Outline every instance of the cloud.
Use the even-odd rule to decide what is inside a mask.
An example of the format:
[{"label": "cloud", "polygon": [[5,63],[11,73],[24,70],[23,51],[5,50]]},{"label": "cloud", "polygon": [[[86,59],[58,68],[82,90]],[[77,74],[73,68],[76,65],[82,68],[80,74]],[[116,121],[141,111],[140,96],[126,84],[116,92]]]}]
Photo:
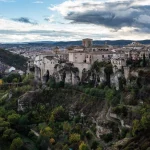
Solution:
[{"label": "cloud", "polygon": [[115,29],[120,29],[123,27],[145,28],[145,26],[150,29],[149,19],[150,17],[150,1],[148,0],[143,1],[139,0],[123,0],[125,1],[109,0],[104,1],[98,0],[82,0],[84,1],[79,0],[75,0],[73,1],[67,0],[61,4],[54,6],[49,7],[50,10],[57,11],[67,20],[69,20],[73,22],[71,23],[76,23],[93,24],[107,27]]},{"label": "cloud", "polygon": [[12,20],[19,22],[31,24],[36,24],[38,23],[26,17],[21,17],[19,18],[13,18]]},{"label": "cloud", "polygon": [[[119,39],[132,40],[138,40],[149,39],[150,35],[150,5],[148,0],[143,1],[141,6],[141,1],[137,0],[126,0],[122,1],[112,0],[67,0],[60,4],[52,6],[49,9],[54,11],[53,15],[43,16],[45,23],[43,20],[39,23],[29,18],[25,17],[10,19],[4,17],[0,17],[0,42],[21,42],[46,40],[53,41],[61,41],[80,40],[83,38],[92,38],[95,40],[115,40]],[[144,2],[147,1],[147,3]]]},{"label": "cloud", "polygon": [[36,1],[32,3],[39,4],[43,4],[45,2],[41,1]]},{"label": "cloud", "polygon": [[56,16],[52,15],[49,17],[45,17],[44,20],[51,23],[55,21],[54,18]]}]

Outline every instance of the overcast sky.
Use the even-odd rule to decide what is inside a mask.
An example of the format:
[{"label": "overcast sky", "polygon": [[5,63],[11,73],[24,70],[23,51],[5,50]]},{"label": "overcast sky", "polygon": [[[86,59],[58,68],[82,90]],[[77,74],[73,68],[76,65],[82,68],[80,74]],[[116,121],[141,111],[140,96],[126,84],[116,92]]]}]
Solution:
[{"label": "overcast sky", "polygon": [[150,0],[36,0],[0,0],[0,42],[16,42],[39,41],[61,41],[80,40],[83,38],[92,38],[95,40],[115,40],[119,39],[132,40],[139,40],[150,39]]}]

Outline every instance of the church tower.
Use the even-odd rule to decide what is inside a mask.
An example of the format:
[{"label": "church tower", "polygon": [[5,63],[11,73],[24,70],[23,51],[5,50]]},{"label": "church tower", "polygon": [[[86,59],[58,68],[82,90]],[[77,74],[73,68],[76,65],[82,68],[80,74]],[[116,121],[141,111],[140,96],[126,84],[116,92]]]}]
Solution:
[{"label": "church tower", "polygon": [[83,39],[82,41],[82,45],[86,48],[91,48],[93,45],[93,39],[90,39],[86,38],[88,39]]}]

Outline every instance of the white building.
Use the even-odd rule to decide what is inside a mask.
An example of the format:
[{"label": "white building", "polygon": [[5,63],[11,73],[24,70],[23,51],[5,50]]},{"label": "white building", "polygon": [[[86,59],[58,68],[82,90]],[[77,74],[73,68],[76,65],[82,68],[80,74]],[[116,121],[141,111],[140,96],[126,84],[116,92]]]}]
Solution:
[{"label": "white building", "polygon": [[113,55],[113,56],[111,60],[111,63],[113,67],[117,67],[117,69],[121,69],[126,66],[126,64],[127,58],[125,53],[116,53],[114,54]]}]

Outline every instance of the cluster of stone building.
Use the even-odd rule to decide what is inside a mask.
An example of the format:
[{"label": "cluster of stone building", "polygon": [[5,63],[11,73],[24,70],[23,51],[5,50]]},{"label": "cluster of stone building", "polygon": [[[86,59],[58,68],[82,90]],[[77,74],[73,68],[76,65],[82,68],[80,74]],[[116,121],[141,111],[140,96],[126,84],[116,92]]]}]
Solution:
[{"label": "cluster of stone building", "polygon": [[[81,81],[83,76],[83,72],[85,72],[91,69],[92,64],[96,61],[101,62],[105,61],[107,62],[111,62],[111,63],[113,67],[113,75],[111,76],[111,80],[112,84],[118,84],[117,81],[120,76],[121,72],[118,71],[122,69],[124,70],[124,77],[128,79],[129,73],[129,67],[127,67],[127,63],[126,63],[128,59],[136,60],[138,59],[142,59],[144,54],[146,59],[150,59],[150,49],[148,45],[144,45],[136,42],[134,42],[124,47],[114,47],[106,43],[103,45],[93,45],[93,40],[91,39],[83,39],[82,42],[82,46],[74,46],[70,47],[63,51],[60,51],[58,47],[57,47],[52,51],[38,55],[33,59],[28,62],[28,72],[30,72],[30,68],[34,67],[35,77],[35,78],[43,81],[44,80],[44,76],[48,74],[49,75],[55,77],[56,81],[61,81],[63,77],[62,78],[65,69],[65,82],[68,83],[76,84],[80,82]],[[103,70],[101,75],[99,75],[100,79],[101,82],[105,80],[105,76]],[[69,68],[71,69],[66,69]],[[75,70],[77,71],[72,71]]]}]

